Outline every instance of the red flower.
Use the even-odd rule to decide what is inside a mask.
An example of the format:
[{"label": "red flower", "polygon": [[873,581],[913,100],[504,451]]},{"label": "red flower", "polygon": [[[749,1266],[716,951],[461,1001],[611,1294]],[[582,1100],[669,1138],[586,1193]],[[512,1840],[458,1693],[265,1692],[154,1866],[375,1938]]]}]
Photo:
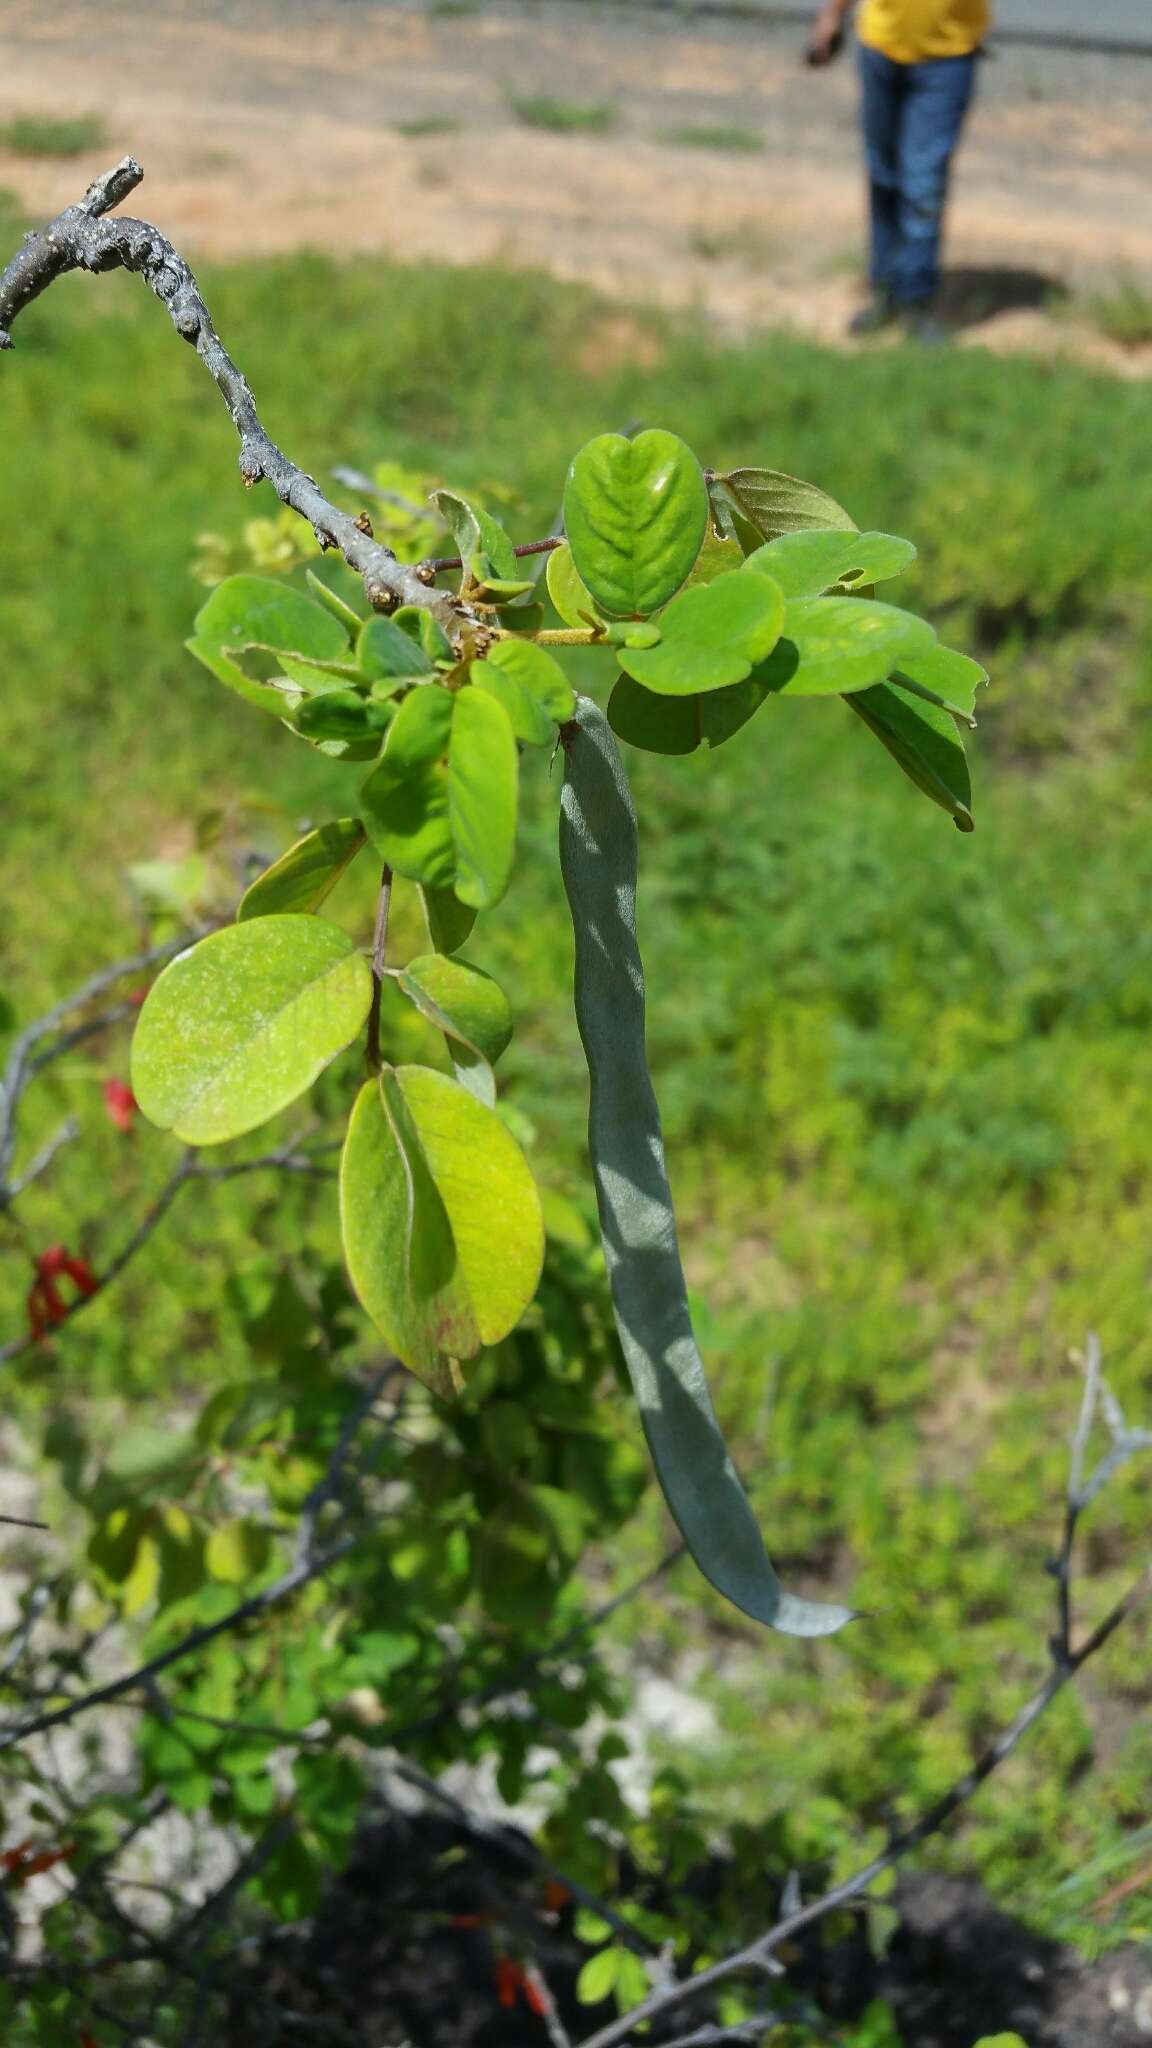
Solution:
[{"label": "red flower", "polygon": [[126,1133],[130,1130],[138,1107],[131,1088],[123,1081],[113,1076],[103,1082],[103,1093],[106,1110],[109,1117],[119,1130]]},{"label": "red flower", "polygon": [[495,1980],[498,2002],[502,2008],[509,2009],[516,2005],[519,1994],[525,1983],[524,1973],[521,1965],[510,1957],[501,1956],[496,1959],[495,1970]]},{"label": "red flower", "polygon": [[38,1340],[50,1329],[66,1320],[70,1312],[57,1283],[64,1276],[71,1281],[80,1297],[90,1296],[98,1291],[100,1283],[86,1258],[71,1255],[66,1246],[53,1246],[34,1260],[35,1279],[27,1297],[27,1309],[31,1334]]},{"label": "red flower", "polygon": [[57,1848],[34,1849],[32,1841],[27,1841],[0,1855],[0,1867],[11,1880],[14,1887],[21,1887],[29,1878],[43,1873],[63,1861],[69,1861],[76,1853],[76,1843],[69,1842]]}]

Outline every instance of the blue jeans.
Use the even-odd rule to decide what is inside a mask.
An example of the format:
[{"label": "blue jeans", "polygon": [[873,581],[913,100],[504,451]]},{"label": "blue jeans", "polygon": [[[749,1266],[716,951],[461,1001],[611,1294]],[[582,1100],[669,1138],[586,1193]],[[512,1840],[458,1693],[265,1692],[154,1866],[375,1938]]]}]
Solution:
[{"label": "blue jeans", "polygon": [[904,307],[922,304],[933,296],[939,281],[939,249],[950,167],[973,91],[977,59],[975,54],[900,64],[862,42],[859,47],[864,138],[870,187],[871,279],[874,288]]}]

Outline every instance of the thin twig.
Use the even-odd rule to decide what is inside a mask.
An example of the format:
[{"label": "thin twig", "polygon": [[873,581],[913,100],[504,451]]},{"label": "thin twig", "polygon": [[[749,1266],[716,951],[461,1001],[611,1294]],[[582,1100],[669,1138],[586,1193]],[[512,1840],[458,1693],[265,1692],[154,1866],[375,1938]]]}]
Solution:
[{"label": "thin twig", "polygon": [[358,1404],[352,1425],[342,1429],[323,1476],[305,1506],[303,1526],[309,1533],[308,1540],[299,1546],[293,1564],[269,1586],[245,1600],[222,1617],[189,1632],[180,1641],[133,1670],[64,1704],[0,1731],[0,1752],[30,1737],[70,1722],[93,1708],[121,1699],[127,1694],[149,1686],[165,1670],[284,1599],[327,1572],[356,1546],[357,1536],[349,1534],[319,1552],[314,1547],[315,1518],[326,1501],[337,1497],[355,1430],[371,1410],[378,1395],[380,1380],[396,1369],[391,1360],[383,1375],[375,1376],[364,1400]]},{"label": "thin twig", "polygon": [[612,1905],[555,1864],[532,1842],[498,1823],[489,1821],[472,1811],[435,1779],[408,1761],[397,1759],[390,1765],[393,1772],[451,1814],[465,1831],[480,1840],[495,1841],[513,1860],[563,1886],[578,1903],[604,1920],[627,1947],[647,1961],[653,1958],[653,1945]]},{"label": "thin twig", "polygon": [[158,1228],[184,1187],[195,1181],[219,1183],[260,1171],[277,1170],[322,1179],[333,1178],[333,1170],[319,1163],[319,1155],[329,1148],[323,1145],[308,1153],[299,1149],[299,1140],[294,1139],[269,1154],[220,1166],[207,1166],[199,1162],[195,1151],[188,1150],[118,1253],[96,1277],[94,1286],[66,1306],[64,1314],[42,1336],[28,1332],[0,1346],[0,1365],[12,1361],[49,1337],[55,1337],[91,1304],[100,1298],[121,1275]]},{"label": "thin twig", "polygon": [[78,1135],[80,1126],[77,1118],[70,1115],[44,1143],[20,1175],[14,1178],[9,1184],[0,1207],[10,1204],[47,1171],[59,1152]]},{"label": "thin twig", "polygon": [[174,1645],[133,1670],[58,1707],[0,1731],[0,1751],[4,1751],[33,1736],[69,1722],[96,1707],[107,1704],[144,1685],[165,1670],[283,1600],[334,1567],[355,1547],[356,1537],[348,1536],[336,1542],[306,1565],[294,1564],[270,1585],[213,1622],[193,1630]]},{"label": "thin twig", "polygon": [[571,2039],[563,2022],[549,1984],[538,1962],[529,1959],[524,1965],[525,1978],[535,1995],[536,2003],[553,2048],[572,2048]]},{"label": "thin twig", "polygon": [[1088,1383],[1073,1443],[1065,1524],[1068,1558],[1052,1567],[1057,1580],[1058,1625],[1050,1644],[1051,1667],[1044,1681],[956,1783],[907,1828],[892,1834],[884,1849],[857,1872],[810,1903],[785,1913],[766,1933],[692,1977],[659,1990],[623,2016],[584,2039],[579,2048],[618,2048],[641,2024],[660,2019],[735,1975],[763,1970],[774,1963],[777,1951],[808,1927],[867,1893],[878,1878],[940,1831],[1012,1753],[1066,1685],[1095,1656],[1152,1592],[1152,1566],[1146,1567],[1078,1648],[1071,1643],[1070,1554],[1067,1514],[1072,1513],[1072,1536],[1084,1504],[1098,1495],[1100,1473],[1109,1478],[1123,1460],[1152,1441],[1152,1432],[1129,1430],[1112,1395],[1104,1409],[1113,1435],[1113,1447],[1086,1483],[1083,1478],[1083,1463],[1096,1405],[1104,1406],[1104,1383],[1094,1342],[1090,1342],[1086,1365]]},{"label": "thin twig", "polygon": [[144,173],[138,162],[128,156],[91,186],[85,197],[28,238],[0,276],[0,350],[12,347],[10,330],[19,314],[61,275],[74,270],[100,272],[119,268],[139,274],[167,310],[177,333],[194,348],[218,387],[240,438],[239,472],[247,487],[267,479],[283,503],[309,522],[322,548],[336,547],[360,577],[372,608],[388,613],[405,603],[432,611],[449,630],[469,614],[453,595],[432,589],[416,566],[402,564],[321,490],[315,479],[292,462],[264,430],[249,383],[222,344],[191,269],[167,237],[152,224],[129,217],[104,218],[141,184]]},{"label": "thin twig", "polygon": [[423,1715],[386,1731],[388,1741],[396,1746],[428,1734],[448,1720],[458,1720],[466,1712],[475,1712],[518,1692],[545,1667],[573,1654],[582,1642],[595,1637],[613,1615],[668,1572],[688,1554],[684,1542],[677,1542],[656,1564],[599,1607],[580,1619],[557,1640],[525,1657],[483,1687],[468,1693],[451,1693]]},{"label": "thin twig", "polygon": [[[518,559],[550,554],[564,544],[565,536],[560,534],[513,546],[513,552]],[[443,572],[460,570],[466,567],[462,557],[457,555],[426,558],[420,565],[422,571],[435,575]]]},{"label": "thin twig", "polygon": [[339,1500],[344,1483],[348,1458],[359,1429],[373,1410],[380,1395],[390,1380],[403,1369],[398,1360],[390,1358],[386,1365],[373,1374],[359,1400],[346,1416],[324,1473],[305,1499],[301,1510],[295,1550],[296,1565],[307,1566],[316,1555],[316,1541],[320,1518],[325,1507]]},{"label": "thin twig", "polygon": [[[0,1209],[14,1192],[5,1186],[16,1141],[16,1122],[19,1103],[28,1081],[77,1039],[67,1033],[58,1044],[39,1054],[36,1050],[76,1011],[83,1008],[121,980],[166,962],[211,927],[201,926],[103,968],[22,1030],[12,1042],[0,1087]],[[88,1026],[80,1027],[84,1035],[132,1009],[127,1003]]]}]

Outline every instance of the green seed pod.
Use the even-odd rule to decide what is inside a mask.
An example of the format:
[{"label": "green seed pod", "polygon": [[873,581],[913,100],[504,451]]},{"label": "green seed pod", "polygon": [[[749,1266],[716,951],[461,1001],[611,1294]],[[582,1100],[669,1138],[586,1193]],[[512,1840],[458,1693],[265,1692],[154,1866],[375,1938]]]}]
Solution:
[{"label": "green seed pod", "polygon": [[620,755],[601,710],[580,697],[574,726],[565,729],[566,769],[560,828],[561,863],[576,939],[575,1007],[590,1074],[589,1142],[617,1326],[654,1464],[667,1504],[697,1565],[717,1590],[748,1615],[785,1633],[810,1637],[833,1633],[852,1617],[851,1609],[801,1599],[782,1590],[717,1421],[692,1326],[666,1169],[659,1113],[646,1063],[644,978],[635,925],[637,857],[636,817]]}]

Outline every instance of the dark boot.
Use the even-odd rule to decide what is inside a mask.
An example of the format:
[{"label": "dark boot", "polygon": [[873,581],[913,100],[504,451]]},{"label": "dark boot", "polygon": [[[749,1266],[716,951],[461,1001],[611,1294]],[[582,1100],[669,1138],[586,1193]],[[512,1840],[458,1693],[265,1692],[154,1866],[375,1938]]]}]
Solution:
[{"label": "dark boot", "polygon": [[893,323],[898,316],[898,312],[887,292],[880,290],[850,319],[847,332],[854,337],[864,338],[880,331]]},{"label": "dark boot", "polygon": [[932,302],[927,301],[899,309],[908,338],[923,347],[935,347],[946,346],[952,339],[951,331],[935,311]]}]

